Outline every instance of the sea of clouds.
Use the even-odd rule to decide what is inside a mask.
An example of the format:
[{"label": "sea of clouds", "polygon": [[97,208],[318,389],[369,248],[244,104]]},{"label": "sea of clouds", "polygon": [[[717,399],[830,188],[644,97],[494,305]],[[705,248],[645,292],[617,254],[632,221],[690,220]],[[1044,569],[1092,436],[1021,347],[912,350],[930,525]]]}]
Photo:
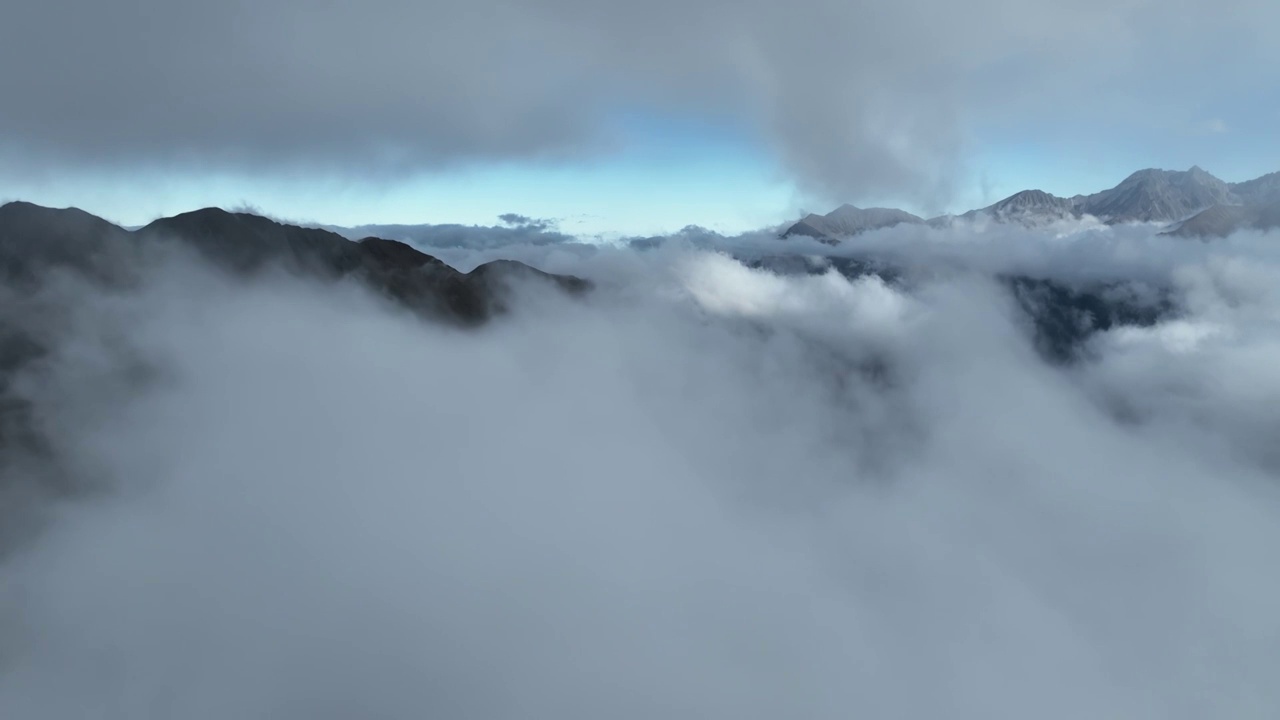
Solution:
[{"label": "sea of clouds", "polygon": [[[1215,244],[1153,236],[1149,229],[936,231],[901,227],[830,248],[814,242],[684,235],[631,247],[544,243],[438,250],[462,269],[501,256],[592,279],[596,289],[582,300],[527,286],[515,311],[475,331],[432,324],[351,284],[326,284],[278,273],[235,279],[186,257],[157,258],[130,290],[104,290],[70,276],[52,277],[30,304],[55,352],[13,379],[47,439],[48,453],[5,463],[6,485],[54,475],[71,490],[22,508],[41,517],[0,555],[0,716],[16,718],[791,718],[1274,718],[1280,711],[1280,299],[1280,236],[1241,235]],[[1171,290],[1178,308],[1153,325],[1096,333],[1076,362],[1050,363],[1036,348],[1027,318],[996,274],[1025,271],[1070,282],[1133,280]],[[880,257],[904,271],[899,281],[822,272],[777,275],[734,258],[796,252]]]}]

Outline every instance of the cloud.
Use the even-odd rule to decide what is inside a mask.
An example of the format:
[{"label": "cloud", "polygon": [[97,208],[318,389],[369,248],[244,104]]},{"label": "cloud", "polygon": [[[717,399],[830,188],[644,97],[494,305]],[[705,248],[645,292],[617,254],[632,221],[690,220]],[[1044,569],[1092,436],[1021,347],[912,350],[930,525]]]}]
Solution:
[{"label": "cloud", "polygon": [[499,216],[498,220],[507,225],[521,227],[525,226],[540,229],[545,229],[552,226],[555,222],[548,220],[531,218],[527,216],[516,213],[506,213]]},{"label": "cloud", "polygon": [[0,85],[6,93],[0,135],[9,140],[10,163],[24,156],[29,167],[144,164],[202,170],[231,167],[286,173],[359,173],[365,181],[471,162],[581,158],[616,150],[618,119],[634,112],[726,123],[762,141],[806,190],[845,201],[867,197],[906,197],[935,206],[944,201],[969,155],[971,136],[1045,134],[1062,127],[1147,128],[1153,115],[1185,128],[1195,107],[1229,107],[1275,80],[1276,49],[1265,30],[1280,22],[1274,3],[1232,0],[1210,6],[1195,1],[991,0],[965,4],[920,0],[892,4],[811,0],[788,4],[708,0],[635,3],[576,0],[329,3],[320,9],[296,0],[196,4],[138,0],[111,4],[63,0],[16,8],[0,30]]},{"label": "cloud", "polygon": [[[131,292],[101,291],[66,279],[37,297],[60,321],[40,324],[56,350],[17,380],[66,472],[96,482],[48,507],[48,526],[0,561],[0,715],[27,717],[536,717],[1172,717],[1190,708],[1217,717],[1270,716],[1279,706],[1273,549],[1280,543],[1274,429],[1280,425],[1276,333],[1280,265],[1261,237],[1153,253],[1124,235],[1097,262],[1120,274],[1140,265],[1177,288],[1180,314],[1150,328],[1120,328],[1095,338],[1096,356],[1067,368],[1045,364],[992,268],[1029,262],[1010,238],[993,240],[957,232],[901,246],[917,270],[909,282],[750,270],[724,254],[678,242],[575,254],[555,245],[475,252],[538,254],[547,270],[570,268],[598,284],[586,303],[532,294],[514,315],[471,333],[426,324],[351,286],[321,286],[287,276],[236,281],[180,259],[160,260]],[[1075,280],[1074,254],[1040,235],[1042,266]],[[7,465],[5,485],[26,479]]]},{"label": "cloud", "polygon": [[351,239],[356,240],[371,236],[397,240],[432,250],[452,249],[485,250],[506,246],[534,246],[576,243],[578,238],[560,232],[553,221],[529,218],[514,214],[504,214],[498,218],[504,226],[473,226],[456,224],[382,225],[365,225],[347,228],[330,228]]}]

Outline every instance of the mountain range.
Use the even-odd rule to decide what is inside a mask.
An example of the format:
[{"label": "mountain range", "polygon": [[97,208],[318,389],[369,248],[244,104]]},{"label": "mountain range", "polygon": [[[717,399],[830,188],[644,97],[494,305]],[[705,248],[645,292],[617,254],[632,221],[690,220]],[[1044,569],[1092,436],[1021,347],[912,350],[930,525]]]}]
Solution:
[{"label": "mountain range", "polygon": [[[235,275],[250,276],[277,268],[324,281],[356,281],[427,318],[473,327],[510,308],[512,281],[523,280],[576,296],[591,289],[591,282],[578,277],[546,273],[518,262],[497,259],[464,273],[404,242],[372,236],[353,241],[331,230],[286,224],[253,214],[207,208],[160,219],[141,227],[128,230],[76,208],[52,209],[21,201],[0,206],[0,296],[15,302],[0,302],[0,447],[6,434],[3,421],[4,375],[44,353],[31,324],[39,322],[23,314],[20,300],[36,293],[50,272],[75,274],[106,288],[128,288],[164,249],[184,249]],[[1106,288],[1069,289],[1038,278],[1010,276],[1001,280],[1018,294],[1026,287],[1041,288],[1025,309],[1052,344],[1051,356],[1068,359],[1090,334],[1115,322],[1155,322],[1151,309],[1129,307],[1110,298]],[[831,214],[835,217],[806,223],[809,231],[854,234],[875,224],[924,223],[920,218],[898,211],[871,212],[848,207]],[[1024,193],[994,206],[996,216],[1013,216],[1030,208],[1061,207],[1044,194]],[[892,269],[849,258],[829,260],[851,277],[871,272],[891,281],[898,273]],[[765,264],[773,271],[796,271],[796,258],[771,258]],[[1245,192],[1268,193],[1267,185],[1246,186]],[[1073,318],[1071,327],[1056,319],[1060,315]],[[742,258],[745,263],[763,267],[758,259]]]},{"label": "mountain range", "polygon": [[[53,209],[18,201],[0,207],[0,468],[11,457],[55,458],[57,451],[17,378],[32,376],[59,348],[59,333],[76,303],[93,302],[94,293],[59,293],[62,278],[77,277],[110,296],[137,286],[168,252],[187,253],[238,277],[277,281],[280,269],[324,283],[357,282],[429,320],[473,329],[516,303],[513,282],[579,296],[592,289],[591,282],[574,276],[549,274],[517,262],[498,260],[464,273],[404,242],[372,236],[353,241],[329,230],[284,224],[256,215],[209,208],[167,217],[130,231],[79,209]],[[1027,317],[1036,347],[1049,361],[1068,363],[1083,355],[1093,334],[1120,325],[1150,325],[1174,310],[1166,292],[1131,292],[1109,285],[1069,285],[1043,278],[1013,275],[995,278],[1009,291]],[[0,476],[0,511],[13,510],[34,498],[75,491],[74,476],[55,462],[48,464],[48,475],[16,475],[21,481],[9,487]],[[902,272],[873,259],[830,258],[822,267],[833,267],[850,278],[874,274],[889,282],[898,282]],[[738,258],[748,265],[784,274],[825,272],[809,258],[781,257]],[[29,527],[0,521],[0,554]],[[848,213],[839,231],[859,229],[859,213]],[[880,220],[906,222],[900,214],[888,211]],[[140,378],[149,370],[139,365]]]},{"label": "mountain range", "polygon": [[859,208],[848,203],[825,215],[809,214],[785,230],[782,237],[809,236],[831,244],[866,231],[908,224],[947,227],[957,223],[972,222],[1014,223],[1032,227],[1091,217],[1105,224],[1151,223],[1164,225],[1163,234],[1193,237],[1221,237],[1242,229],[1265,230],[1280,227],[1280,171],[1241,183],[1227,183],[1195,165],[1186,171],[1146,169],[1133,173],[1115,187],[1091,194],[1061,197],[1039,190],[1023,190],[992,205],[955,216],[948,215],[927,219],[893,208]]},{"label": "mountain range", "polygon": [[506,286],[512,278],[531,278],[574,294],[588,289],[588,282],[576,277],[552,275],[514,261],[493,261],[465,274],[406,243],[372,236],[354,241],[328,230],[284,224],[257,215],[207,208],[157,220],[130,231],[78,209],[52,209],[21,201],[0,206],[0,283],[18,288],[37,280],[50,267],[69,269],[106,284],[124,283],[138,268],[147,249],[177,245],[193,250],[216,265],[236,273],[249,274],[270,267],[280,267],[324,280],[351,278],[423,314],[462,324],[476,324],[505,309]]},{"label": "mountain range", "polygon": [[[428,320],[463,327],[475,327],[511,307],[515,282],[578,295],[592,288],[589,282],[573,276],[548,274],[514,261],[493,261],[464,273],[405,243],[369,236],[354,242],[327,230],[282,224],[264,217],[209,208],[166,218],[130,231],[78,209],[53,209],[19,201],[0,206],[0,469],[20,458],[54,459],[57,455],[34,408],[14,380],[25,373],[35,373],[61,342],[56,329],[64,325],[71,307],[93,294],[58,293],[60,278],[75,277],[110,294],[134,288],[169,252],[187,253],[238,277],[272,277],[279,269],[324,283],[357,282]],[[78,488],[70,473],[56,462],[47,462],[40,473],[0,475],[0,557],[14,540],[30,530],[36,514],[21,511],[36,498],[73,492]]]}]

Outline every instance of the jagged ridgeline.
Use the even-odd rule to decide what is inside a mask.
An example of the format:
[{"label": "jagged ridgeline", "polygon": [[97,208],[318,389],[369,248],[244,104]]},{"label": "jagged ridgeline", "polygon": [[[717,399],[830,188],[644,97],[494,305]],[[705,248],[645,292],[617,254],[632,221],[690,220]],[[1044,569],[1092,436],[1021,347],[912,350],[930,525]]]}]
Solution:
[{"label": "jagged ridgeline", "polygon": [[[371,236],[355,242],[327,229],[293,226],[251,214],[208,208],[158,220],[131,232],[78,209],[52,209],[18,201],[0,207],[0,276],[11,293],[34,285],[50,269],[70,270],[96,282],[120,286],[134,281],[156,248],[186,247],[230,272],[246,275],[277,267],[320,279],[354,279],[432,319],[467,326],[477,325],[508,308],[511,279],[531,280],[573,295],[585,292],[591,284],[582,278],[546,273],[518,262],[501,260],[483,264],[466,274],[405,243]],[[1167,291],[1138,296],[1113,286],[1073,287],[1048,278],[1004,276],[1000,280],[1034,322],[1038,344],[1049,360],[1072,360],[1092,333],[1121,324],[1150,324],[1174,311]],[[896,282],[901,272],[880,263],[849,258],[829,258],[814,267],[798,257],[742,258],[751,266],[786,272],[832,266],[850,278],[872,273]],[[837,223],[804,222],[809,230],[853,231],[884,223],[918,223],[921,218],[894,210],[862,210],[847,205],[834,213]],[[41,344],[12,317],[0,316],[0,372],[7,372],[38,352]],[[1049,206],[1063,212],[1067,201],[1030,190],[998,205],[1006,215],[1020,208]],[[1236,186],[1251,197],[1263,197],[1276,188],[1257,181]],[[1202,172],[1195,168],[1188,177],[1194,181]]]},{"label": "jagged ridgeline", "polygon": [[1186,171],[1147,169],[1133,173],[1115,187],[1091,194],[1061,197],[1039,190],[1024,190],[991,205],[955,216],[940,216],[928,220],[893,208],[864,209],[846,204],[825,215],[810,214],[787,229],[782,236],[810,236],[829,243],[873,230],[905,224],[945,228],[960,223],[1012,223],[1032,228],[1091,217],[1106,224],[1151,223],[1159,225],[1164,234],[1192,237],[1222,237],[1241,230],[1267,230],[1280,227],[1280,171],[1241,183],[1228,183],[1195,166]]},{"label": "jagged ridgeline", "polygon": [[64,303],[42,291],[61,276],[70,276],[108,291],[127,289],[141,279],[147,268],[175,249],[189,249],[226,271],[242,276],[282,269],[324,281],[352,279],[434,321],[471,328],[510,308],[512,280],[540,284],[575,296],[589,290],[589,282],[576,277],[548,274],[518,262],[492,261],[465,274],[404,243],[373,237],[354,242],[327,230],[298,227],[247,214],[210,208],[163,219],[131,232],[78,209],[52,209],[18,201],[0,207],[0,472],[0,555],[13,546],[12,541],[39,523],[35,508],[42,497],[84,491],[85,474],[63,468],[41,429],[41,422],[14,383],[22,370],[36,369],[51,350],[70,309]]},{"label": "jagged ridgeline", "polygon": [[[281,269],[320,281],[357,281],[433,321],[472,328],[511,308],[514,279],[577,296],[591,289],[583,278],[546,273],[518,262],[494,260],[465,274],[405,243],[374,237],[354,241],[325,229],[297,227],[250,214],[206,209],[162,219],[132,232],[77,209],[56,210],[21,202],[0,206],[0,408],[0,470],[30,460],[28,471],[0,473],[0,505],[14,511],[0,514],[0,552],[37,517],[20,509],[39,495],[84,491],[84,472],[63,471],[23,393],[13,386],[15,376],[29,376],[56,344],[59,327],[69,312],[66,299],[43,297],[50,280],[69,275],[107,290],[124,290],[144,279],[147,271],[174,249],[190,252],[236,276],[264,275]],[[1024,313],[1038,351],[1051,363],[1071,363],[1081,358],[1094,334],[1121,325],[1149,325],[1175,311],[1169,291],[1137,291],[1120,283],[1073,286],[1056,280],[1022,276],[996,277]],[[910,292],[904,271],[869,258],[831,257],[816,260],[795,255],[740,258],[749,266],[781,274],[824,272],[833,268],[851,280],[873,274]]]},{"label": "jagged ridgeline", "polygon": [[179,244],[191,248],[216,265],[232,272],[246,274],[276,267],[323,279],[354,278],[418,311],[440,320],[468,324],[479,323],[506,309],[508,281],[516,277],[544,282],[572,294],[587,290],[590,284],[581,278],[549,274],[518,262],[498,261],[482,265],[468,273],[459,272],[438,259],[401,242],[371,236],[355,242],[328,230],[283,224],[260,216],[209,208],[161,219],[131,232],[77,209],[52,209],[16,201],[0,207],[0,266],[8,283],[19,286],[34,281],[48,268],[66,268],[107,284],[128,282],[149,250]]}]

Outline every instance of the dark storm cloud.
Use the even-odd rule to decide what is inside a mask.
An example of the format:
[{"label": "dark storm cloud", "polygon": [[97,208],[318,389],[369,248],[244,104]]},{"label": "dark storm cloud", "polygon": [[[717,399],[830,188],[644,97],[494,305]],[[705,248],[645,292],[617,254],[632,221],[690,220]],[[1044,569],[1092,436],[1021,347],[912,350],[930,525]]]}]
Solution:
[{"label": "dark storm cloud", "polygon": [[806,188],[850,198],[872,191],[942,198],[963,159],[970,129],[1012,129],[1045,116],[1140,124],[1161,113],[1164,124],[1206,120],[1199,112],[1275,79],[1276,51],[1265,31],[1280,24],[1278,5],[1260,0],[1226,0],[1212,5],[1191,0],[985,0],[966,4],[927,0],[887,3],[805,0],[796,3],[665,0],[650,2],[452,0],[303,3],[298,0],[206,2],[56,0],[8,7],[0,31],[0,130],[12,163],[141,163],[268,168],[278,172],[330,170],[373,177],[473,160],[546,158],[607,151],[613,145],[610,118],[627,109],[738,118],[767,142]]}]

